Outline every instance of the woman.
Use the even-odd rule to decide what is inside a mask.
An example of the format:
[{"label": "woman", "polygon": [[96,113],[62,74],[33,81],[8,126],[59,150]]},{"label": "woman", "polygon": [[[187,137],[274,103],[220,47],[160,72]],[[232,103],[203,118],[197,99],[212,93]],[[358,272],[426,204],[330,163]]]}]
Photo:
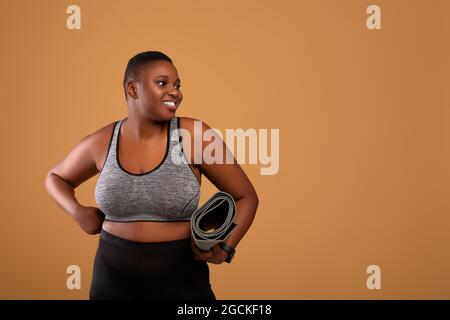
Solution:
[{"label": "woman", "polygon": [[[258,199],[255,189],[235,159],[231,163],[223,161],[214,163],[194,160],[202,158],[203,152],[210,142],[201,141],[201,150],[195,147],[194,139],[202,139],[194,129],[196,119],[175,116],[183,98],[177,71],[169,56],[157,51],[141,52],[129,60],[123,82],[128,110],[128,117],[110,124],[81,139],[65,157],[48,172],[45,183],[47,191],[57,204],[69,214],[87,234],[101,234],[94,264],[89,299],[217,299],[210,286],[208,261],[217,265],[229,260],[229,250],[225,251],[222,246],[216,245],[207,251],[200,250],[191,238],[190,217],[199,204],[201,178],[203,173],[218,189],[229,193],[236,201],[235,229],[224,243],[234,249],[250,227],[258,205]],[[81,205],[75,197],[74,188],[100,172],[95,191],[98,208]],[[172,158],[177,148],[181,151],[184,161],[175,163]],[[229,156],[225,143],[216,135],[217,140]],[[202,132],[211,128],[201,122]]]}]

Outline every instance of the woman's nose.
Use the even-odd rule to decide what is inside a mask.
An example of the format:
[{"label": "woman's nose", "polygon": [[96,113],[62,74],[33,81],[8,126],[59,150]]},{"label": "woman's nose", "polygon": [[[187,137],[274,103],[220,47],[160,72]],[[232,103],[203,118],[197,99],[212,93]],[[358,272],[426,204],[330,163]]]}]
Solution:
[{"label": "woman's nose", "polygon": [[179,93],[176,87],[172,86],[173,87],[169,87],[168,90],[168,94],[172,95],[173,96],[178,96],[179,94]]}]

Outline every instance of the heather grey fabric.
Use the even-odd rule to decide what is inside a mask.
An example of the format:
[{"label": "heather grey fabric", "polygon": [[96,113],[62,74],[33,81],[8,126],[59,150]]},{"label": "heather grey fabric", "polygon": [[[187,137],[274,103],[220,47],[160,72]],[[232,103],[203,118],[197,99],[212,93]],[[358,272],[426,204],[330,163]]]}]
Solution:
[{"label": "heather grey fabric", "polygon": [[192,214],[191,221],[191,231],[192,237],[199,248],[206,251],[216,244],[225,241],[234,229],[236,224],[232,222],[234,218],[236,209],[235,202],[231,195],[223,191],[219,191],[206,201],[206,203],[199,208]]},{"label": "heather grey fabric", "polygon": [[[123,120],[117,121],[114,128],[105,162],[97,182],[95,190],[95,198],[99,209],[104,213],[107,220],[123,222],[136,221],[189,221],[192,214],[197,208],[200,196],[200,186],[196,177],[186,160],[179,137],[179,118],[175,117],[170,122],[165,156],[161,163],[155,168],[147,173],[137,174],[127,172],[120,164],[118,157],[118,145],[120,128]],[[177,159],[183,161],[172,161],[174,155],[178,155]]]}]

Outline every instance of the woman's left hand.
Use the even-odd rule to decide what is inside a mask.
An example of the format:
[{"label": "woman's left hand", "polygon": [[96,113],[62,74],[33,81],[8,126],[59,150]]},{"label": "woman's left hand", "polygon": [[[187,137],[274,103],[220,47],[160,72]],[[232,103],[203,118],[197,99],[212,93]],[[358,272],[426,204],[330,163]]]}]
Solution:
[{"label": "woman's left hand", "polygon": [[191,238],[191,245],[194,256],[196,260],[202,260],[216,264],[220,264],[225,261],[228,256],[228,253],[221,249],[218,243],[209,249],[211,250],[205,251],[198,248],[194,240],[194,239]]}]

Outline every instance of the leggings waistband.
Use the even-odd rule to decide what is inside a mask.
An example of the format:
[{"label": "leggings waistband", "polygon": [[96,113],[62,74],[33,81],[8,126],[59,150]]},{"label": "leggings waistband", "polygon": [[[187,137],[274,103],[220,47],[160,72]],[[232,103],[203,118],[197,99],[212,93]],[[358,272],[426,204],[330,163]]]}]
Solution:
[{"label": "leggings waistband", "polygon": [[144,249],[161,250],[181,248],[191,248],[191,238],[182,239],[165,241],[151,242],[142,242],[125,239],[112,234],[102,229],[100,235],[101,240],[103,240],[111,244],[125,248],[132,249]]}]

